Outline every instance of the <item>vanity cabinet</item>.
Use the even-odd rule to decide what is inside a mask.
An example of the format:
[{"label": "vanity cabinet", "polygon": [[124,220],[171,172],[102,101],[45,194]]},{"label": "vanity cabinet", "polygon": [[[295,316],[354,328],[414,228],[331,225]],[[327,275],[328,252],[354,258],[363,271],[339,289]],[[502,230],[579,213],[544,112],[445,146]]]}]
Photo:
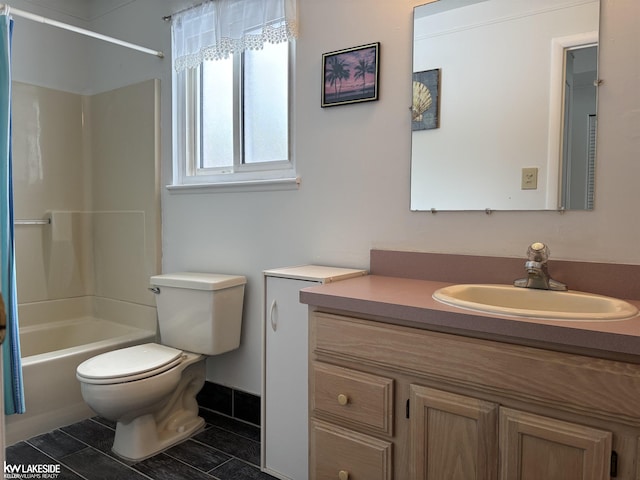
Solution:
[{"label": "vanity cabinet", "polygon": [[315,480],[341,479],[430,480],[602,480],[609,479],[640,480],[640,364],[612,360],[419,329],[313,310],[310,314],[310,479]]}]

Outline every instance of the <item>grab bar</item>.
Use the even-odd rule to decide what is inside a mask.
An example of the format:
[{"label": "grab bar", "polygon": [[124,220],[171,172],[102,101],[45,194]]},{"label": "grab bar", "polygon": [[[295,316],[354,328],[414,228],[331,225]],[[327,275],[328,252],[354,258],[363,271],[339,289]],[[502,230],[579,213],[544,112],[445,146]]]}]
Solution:
[{"label": "grab bar", "polygon": [[16,220],[14,221],[14,225],[50,225],[51,223],[51,219],[49,218],[47,219],[36,219]]}]

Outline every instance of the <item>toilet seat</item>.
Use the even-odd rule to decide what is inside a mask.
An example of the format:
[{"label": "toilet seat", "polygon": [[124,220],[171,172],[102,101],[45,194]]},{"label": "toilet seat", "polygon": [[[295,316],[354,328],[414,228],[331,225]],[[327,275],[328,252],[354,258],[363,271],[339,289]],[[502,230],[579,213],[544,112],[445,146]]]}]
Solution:
[{"label": "toilet seat", "polygon": [[82,382],[92,384],[112,384],[129,382],[151,377],[167,371],[182,362],[185,357],[181,350],[153,343],[148,343],[104,353],[96,356],[85,361],[78,366],[76,373],[77,378]]}]

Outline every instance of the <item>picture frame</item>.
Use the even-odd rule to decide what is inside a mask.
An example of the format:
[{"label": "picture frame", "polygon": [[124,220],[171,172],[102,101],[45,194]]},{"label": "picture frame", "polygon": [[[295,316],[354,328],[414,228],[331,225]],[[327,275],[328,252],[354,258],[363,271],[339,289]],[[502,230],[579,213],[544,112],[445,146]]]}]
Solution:
[{"label": "picture frame", "polygon": [[433,69],[414,73],[413,74],[412,131],[435,129],[440,127],[441,86],[441,69]]},{"label": "picture frame", "polygon": [[379,94],[379,80],[380,42],[368,44],[322,54],[322,84],[321,107],[327,107],[378,100]]}]

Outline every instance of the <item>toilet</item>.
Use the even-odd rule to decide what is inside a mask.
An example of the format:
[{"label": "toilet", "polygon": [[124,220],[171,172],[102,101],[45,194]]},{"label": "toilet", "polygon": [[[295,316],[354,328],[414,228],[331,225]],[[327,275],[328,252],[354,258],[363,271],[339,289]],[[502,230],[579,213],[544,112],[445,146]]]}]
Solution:
[{"label": "toilet", "polygon": [[76,372],[85,402],[101,417],[117,422],[113,452],[126,460],[135,461],[145,459],[191,436],[204,426],[204,420],[199,416],[196,395],[205,383],[205,358],[239,348],[244,292],[246,278],[242,276],[205,273],[181,272],[150,277],[151,289],[156,295],[160,342],[133,346],[100,354],[81,363]]}]

